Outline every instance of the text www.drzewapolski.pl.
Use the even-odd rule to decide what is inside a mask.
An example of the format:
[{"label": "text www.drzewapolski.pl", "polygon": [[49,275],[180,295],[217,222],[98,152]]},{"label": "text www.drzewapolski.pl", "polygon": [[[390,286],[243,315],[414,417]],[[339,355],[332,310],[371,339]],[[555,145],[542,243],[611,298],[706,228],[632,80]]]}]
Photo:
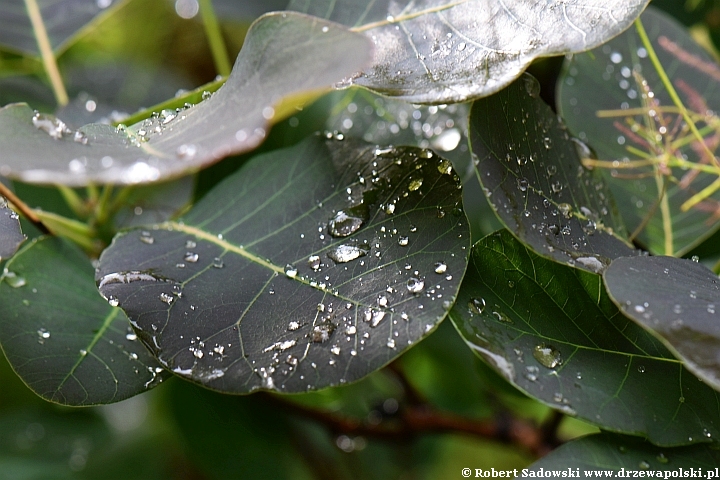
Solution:
[{"label": "text www.drzewapolski.pl", "polygon": [[720,480],[720,468],[711,469],[695,468],[678,468],[670,470],[655,470],[651,469],[629,470],[623,468],[618,471],[614,470],[589,470],[577,468],[568,468],[560,470],[551,470],[542,468],[536,469],[529,469],[497,470],[493,468],[488,470],[466,468],[462,469],[462,477],[467,478],[652,478],[666,480],[674,478],[698,478],[707,480],[714,479]]}]

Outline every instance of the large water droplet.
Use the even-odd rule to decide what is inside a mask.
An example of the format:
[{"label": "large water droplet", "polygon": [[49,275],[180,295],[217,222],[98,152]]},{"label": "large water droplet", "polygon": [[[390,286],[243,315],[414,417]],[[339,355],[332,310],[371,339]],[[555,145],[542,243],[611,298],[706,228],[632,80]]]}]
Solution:
[{"label": "large water droplet", "polygon": [[486,304],[485,300],[482,298],[472,298],[468,303],[468,307],[471,313],[482,314],[485,308]]},{"label": "large water droplet", "polygon": [[50,338],[51,335],[49,331],[44,328],[41,328],[37,330],[38,339],[38,343],[43,344],[44,344],[45,340],[49,338]]},{"label": "large water droplet", "polygon": [[418,278],[411,278],[407,281],[406,286],[409,292],[413,293],[417,293],[421,292],[424,288],[425,285],[423,280]]},{"label": "large water droplet", "polygon": [[364,321],[370,323],[370,326],[374,328],[378,326],[384,318],[386,314],[385,311],[376,309],[366,308],[363,313],[363,317]]},{"label": "large water droplet", "polygon": [[533,357],[542,365],[549,369],[553,369],[562,364],[562,358],[560,352],[550,346],[544,344],[536,346],[533,352]]},{"label": "large water droplet", "polygon": [[311,334],[311,340],[316,343],[322,343],[327,342],[335,329],[335,325],[331,322],[324,322],[313,327]]},{"label": "large water droplet", "polygon": [[284,269],[285,275],[289,278],[295,278],[298,272],[297,267],[296,269],[293,265],[287,264]]},{"label": "large water droplet", "polygon": [[367,251],[356,246],[352,245],[339,245],[333,249],[327,254],[331,259],[337,263],[346,263],[356,259],[367,254]]},{"label": "large water droplet", "polygon": [[24,277],[18,276],[15,272],[9,271],[6,269],[4,273],[4,279],[7,284],[13,288],[18,288],[22,287],[26,285],[26,281]]},{"label": "large water droplet", "polygon": [[363,223],[363,219],[349,215],[341,210],[336,213],[336,215],[329,221],[328,228],[330,234],[335,237],[345,237],[350,235],[360,229]]},{"label": "large water droplet", "polygon": [[174,296],[171,295],[164,292],[162,292],[159,297],[160,300],[164,303],[168,304],[168,305],[172,304],[174,300]]},{"label": "large water droplet", "polygon": [[435,273],[440,274],[441,274],[445,273],[447,269],[447,265],[443,262],[439,262],[435,263],[434,268]]},{"label": "large water droplet", "polygon": [[32,118],[33,125],[38,129],[47,133],[56,140],[62,138],[63,135],[72,133],[72,131],[66,125],[66,124],[59,119],[51,115],[48,115],[36,112]]}]

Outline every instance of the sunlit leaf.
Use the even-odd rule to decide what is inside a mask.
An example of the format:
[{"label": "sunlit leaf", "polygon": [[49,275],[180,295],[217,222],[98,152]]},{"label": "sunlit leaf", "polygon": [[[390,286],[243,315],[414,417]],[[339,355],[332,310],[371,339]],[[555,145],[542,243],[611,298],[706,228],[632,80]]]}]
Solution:
[{"label": "sunlit leaf", "polygon": [[614,477],[622,469],[636,473],[652,474],[660,478],[678,472],[705,476],[709,472],[714,472],[720,461],[720,452],[715,445],[695,445],[682,447],[666,448],[655,446],[643,439],[603,433],[588,436],[568,442],[533,464],[528,469],[528,476],[537,475],[542,469],[546,471],[557,471],[562,472],[576,474],[582,475],[591,470],[596,477]]},{"label": "sunlit leaf", "polygon": [[51,49],[56,51],[65,48],[76,35],[94,21],[109,7],[122,5],[127,0],[3,0],[0,6],[0,48],[32,55],[40,55],[37,37],[37,32],[33,25],[27,4],[37,4],[39,19],[47,33]]},{"label": "sunlit leaf", "polygon": [[295,104],[301,104],[339,79],[363,67],[370,53],[369,41],[359,34],[353,33],[341,26],[295,13],[268,14],[258,20],[251,29],[231,75],[225,85],[209,99],[181,111],[164,109],[158,116],[128,128],[116,129],[108,125],[92,124],[72,130],[52,116],[35,116],[26,104],[13,104],[0,109],[0,148],[3,152],[0,168],[2,175],[33,183],[60,183],[68,185],[83,185],[89,183],[112,183],[127,184],[151,182],[191,172],[231,154],[251,150],[261,142],[271,121],[287,116]]},{"label": "sunlit leaf", "polygon": [[645,436],[657,445],[677,445],[707,441],[709,437],[720,435],[717,407],[720,395],[690,372],[656,339],[621,313],[606,294],[600,276],[555,263],[534,254],[504,230],[484,238],[474,246],[469,267],[456,303],[450,315],[469,347],[519,389],[549,406],[611,431]]},{"label": "sunlit leaf", "polygon": [[618,265],[606,271],[604,275],[607,290],[614,302],[631,318],[658,337],[684,361],[688,368],[716,389],[720,390],[720,324],[716,308],[720,311],[720,281],[717,275],[702,265],[693,261],[669,257],[657,256],[618,259]]},{"label": "sunlit leaf", "polygon": [[[720,224],[720,193],[716,192],[685,212],[680,206],[715,181],[720,173],[689,129],[662,83],[634,27],[591,53],[576,55],[567,63],[559,90],[559,106],[570,130],[594,148],[598,158],[586,158],[585,162],[604,172],[629,229],[643,228],[637,239],[652,253],[668,255],[682,255],[710,235]],[[720,67],[712,57],[693,40],[685,28],[658,10],[650,9],[642,15],[642,21],[657,55],[677,93],[703,136],[710,151],[715,152],[720,144],[720,124],[715,113],[720,109]],[[666,202],[658,200],[664,189]],[[650,221],[644,225],[647,215]]]},{"label": "sunlit leaf", "polygon": [[624,238],[624,229],[615,209],[609,191],[601,178],[581,165],[577,151],[580,145],[568,135],[567,130],[550,109],[539,97],[539,84],[527,73],[503,91],[475,102],[472,107],[470,121],[471,150],[477,158],[477,175],[498,216],[516,237],[543,256],[597,273],[603,270],[615,257],[633,255],[633,250]]},{"label": "sunlit leaf", "polygon": [[8,258],[12,256],[26,238],[21,229],[18,215],[8,207],[4,198],[0,197],[0,260]]},{"label": "sunlit leaf", "polygon": [[158,364],[136,338],[124,313],[120,309],[110,306],[98,295],[93,280],[93,270],[86,256],[74,246],[57,238],[48,237],[34,241],[20,251],[7,263],[0,287],[0,303],[4,307],[0,321],[0,344],[14,370],[33,391],[47,400],[68,405],[88,405],[116,402],[145,391],[160,383],[165,374]]},{"label": "sunlit leaf", "polygon": [[337,21],[367,35],[376,44],[375,62],[357,77],[346,80],[390,96],[397,96],[409,102],[438,104],[460,102],[496,92],[518,77],[534,58],[587,50],[601,44],[626,29],[645,7],[647,0],[609,0],[600,4],[586,0],[555,0],[539,2],[520,0],[426,0],[422,1],[328,0],[292,0],[288,8]]},{"label": "sunlit leaf", "polygon": [[462,209],[459,179],[449,168],[450,163],[426,150],[409,147],[383,149],[357,141],[312,137],[297,146],[258,156],[210,192],[185,217],[150,228],[120,233],[102,256],[96,279],[104,296],[124,308],[141,338],[165,366],[177,374],[220,391],[242,393],[260,388],[291,392],[304,391],[357,380],[386,364],[434,329],[450,307],[465,269],[469,232]]}]

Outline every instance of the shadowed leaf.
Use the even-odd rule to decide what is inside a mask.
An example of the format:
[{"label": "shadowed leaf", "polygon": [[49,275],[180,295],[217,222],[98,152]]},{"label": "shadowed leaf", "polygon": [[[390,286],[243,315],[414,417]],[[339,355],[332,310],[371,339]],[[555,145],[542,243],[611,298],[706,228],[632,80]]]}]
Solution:
[{"label": "shadowed leaf", "polygon": [[48,237],[34,241],[17,253],[8,263],[0,285],[0,302],[3,306],[3,313],[0,319],[0,343],[5,354],[16,373],[33,391],[47,400],[67,405],[90,405],[116,402],[146,391],[161,382],[165,374],[149,353],[137,340],[124,313],[118,308],[111,307],[98,294],[93,281],[93,270],[86,256],[74,246],[57,238]]},{"label": "shadowed leaf", "polygon": [[[664,255],[682,255],[713,233],[720,224],[720,193],[716,192],[685,212],[680,206],[715,181],[720,173],[689,129],[661,81],[634,27],[592,52],[574,56],[566,65],[564,74],[559,84],[558,104],[570,130],[594,147],[598,158],[585,158],[586,162],[604,173],[628,227],[632,229],[643,228],[637,239],[652,253]],[[720,67],[712,57],[692,39],[688,30],[658,10],[649,9],[641,18],[655,51],[671,82],[711,151],[716,153],[720,140],[717,112],[720,107]],[[666,204],[658,200],[665,189]],[[647,226],[643,223],[650,214]]]},{"label": "shadowed leaf", "polygon": [[518,388],[547,405],[611,431],[646,436],[651,442],[661,445],[678,445],[707,441],[709,437],[720,435],[717,407],[720,395],[687,370],[659,341],[621,314],[606,294],[600,276],[564,266],[539,257],[521,244],[506,231],[500,231],[485,238],[475,245],[462,287],[450,316],[469,347]]},{"label": "shadowed leaf", "polygon": [[603,270],[615,257],[633,255],[633,250],[624,238],[624,229],[615,209],[609,192],[601,177],[581,165],[577,151],[579,144],[570,138],[564,126],[550,109],[539,97],[539,85],[533,77],[526,74],[500,93],[475,102],[471,110],[470,123],[471,148],[477,159],[476,169],[478,177],[490,202],[501,220],[517,238],[543,256],[597,273]]},{"label": "shadowed leaf", "polygon": [[717,275],[702,265],[689,260],[658,256],[619,259],[616,267],[614,262],[604,275],[607,290],[614,302],[632,319],[658,337],[684,361],[688,368],[715,388],[720,390],[720,325],[716,309],[720,312],[720,281]]},{"label": "shadowed leaf", "polygon": [[692,474],[714,472],[716,467],[720,462],[720,451],[713,445],[696,445],[683,447],[667,448],[658,447],[642,439],[602,433],[588,436],[568,442],[528,467],[529,472],[539,472],[541,468],[547,471],[573,469],[572,474],[576,473],[576,468],[588,470],[592,469],[617,472],[622,469],[636,473],[643,470],[647,470],[662,478],[672,472]]},{"label": "shadowed leaf", "polygon": [[226,84],[208,99],[186,109],[161,111],[157,116],[130,127],[117,129],[108,125],[92,124],[72,130],[52,116],[33,116],[33,111],[25,104],[8,105],[0,110],[0,149],[4,153],[0,168],[3,175],[31,183],[58,183],[75,186],[96,183],[130,184],[157,181],[195,171],[228,155],[253,149],[264,139],[268,125],[294,111],[294,106],[301,104],[339,79],[363,67],[370,53],[370,43],[362,35],[350,32],[341,26],[295,13],[268,14],[255,22]]},{"label": "shadowed leaf", "polygon": [[574,0],[531,2],[520,0],[428,0],[418,1],[362,0],[292,0],[288,8],[337,21],[367,35],[376,44],[375,62],[356,78],[346,80],[389,96],[397,96],[409,102],[439,104],[460,102],[494,93],[518,77],[535,58],[587,50],[601,44],[626,29],[645,7],[647,0],[610,0],[600,4],[586,0]]},{"label": "shadowed leaf", "polygon": [[26,237],[22,232],[18,215],[8,207],[4,198],[0,197],[0,260],[8,258],[14,254],[22,243],[25,241]]},{"label": "shadowed leaf", "polygon": [[357,141],[312,137],[294,147],[259,156],[207,194],[185,217],[144,231],[132,230],[118,235],[101,257],[97,278],[102,294],[124,308],[140,336],[162,363],[177,374],[219,391],[242,393],[260,388],[297,392],[354,381],[385,365],[435,328],[451,306],[465,268],[470,233],[462,210],[459,178],[448,168],[450,163],[426,150],[411,147],[381,148]]}]

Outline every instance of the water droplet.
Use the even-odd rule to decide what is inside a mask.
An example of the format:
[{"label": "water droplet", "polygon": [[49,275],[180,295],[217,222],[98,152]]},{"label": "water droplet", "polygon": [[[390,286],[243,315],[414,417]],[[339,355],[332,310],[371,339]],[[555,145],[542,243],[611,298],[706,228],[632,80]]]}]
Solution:
[{"label": "water droplet", "polygon": [[644,461],[640,461],[638,465],[641,470],[647,470],[650,468],[650,464],[646,461],[642,460]]},{"label": "water droplet", "polygon": [[336,213],[336,215],[329,221],[328,228],[330,234],[335,237],[345,237],[350,235],[360,229],[363,223],[363,219],[349,215],[341,210]]},{"label": "water droplet", "polygon": [[545,344],[535,346],[533,353],[533,357],[542,365],[549,369],[553,369],[562,364],[562,360],[560,352],[550,346],[546,346]]},{"label": "water droplet", "polygon": [[296,269],[293,265],[287,264],[284,269],[285,275],[289,278],[295,278],[298,272],[297,267]]},{"label": "water droplet", "polygon": [[538,81],[533,77],[529,75],[524,75],[523,80],[526,92],[533,98],[538,98],[540,91],[540,85]]},{"label": "water droplet", "polygon": [[403,246],[407,246],[409,242],[409,238],[407,236],[403,236],[398,239],[398,245]]},{"label": "water droplet", "polygon": [[656,457],[656,459],[659,463],[663,464],[667,464],[669,461],[668,457],[663,453],[659,453]]},{"label": "water droplet", "polygon": [[644,373],[646,371],[645,367],[641,365],[642,366],[639,366],[637,370],[638,370],[639,373]]},{"label": "water droplet", "polygon": [[128,341],[135,341],[137,340],[137,336],[134,332],[134,331],[129,330],[125,337]]},{"label": "water droplet", "polygon": [[394,349],[396,345],[395,344],[395,340],[391,338],[387,342],[387,347],[393,349]]},{"label": "water droplet", "polygon": [[319,270],[321,266],[321,261],[320,257],[316,255],[313,255],[308,258],[308,266],[315,271]]},{"label": "water droplet", "polygon": [[390,215],[394,214],[396,207],[394,203],[390,203],[386,205],[385,210],[386,214]]},{"label": "water droplet", "polygon": [[356,246],[352,245],[339,245],[332,250],[327,254],[331,259],[337,263],[346,263],[356,259],[367,254],[367,251]]},{"label": "water droplet", "polygon": [[191,263],[195,263],[198,261],[199,257],[200,256],[196,253],[192,252],[186,252],[184,259],[187,262]]},{"label": "water droplet", "polygon": [[333,345],[330,350],[332,354],[336,355],[340,355],[341,351],[341,350],[338,345]]},{"label": "water droplet", "polygon": [[332,322],[324,322],[313,327],[311,334],[311,340],[316,343],[323,343],[329,340],[336,327]]},{"label": "water droplet", "polygon": [[526,192],[528,188],[528,183],[527,179],[523,178],[518,178],[517,180],[517,184],[518,190],[522,192]]},{"label": "water droplet", "polygon": [[63,135],[72,133],[72,130],[69,129],[63,121],[53,116],[36,112],[32,118],[32,123],[36,128],[49,134],[52,138],[57,140],[62,138]]},{"label": "water droplet", "polygon": [[547,137],[544,137],[543,142],[545,148],[549,150],[552,146],[552,142],[551,138]]},{"label": "water droplet", "polygon": [[88,353],[87,350],[83,349],[81,349],[80,348],[79,353],[81,357],[85,357],[87,354]]},{"label": "water droplet", "polygon": [[386,296],[384,295],[380,295],[377,300],[377,304],[382,307],[386,307],[388,303],[388,300]]},{"label": "water droplet", "polygon": [[108,296],[108,301],[109,305],[113,307],[117,307],[119,305],[119,301],[117,298],[110,296],[109,298]]},{"label": "water droplet", "polygon": [[698,263],[700,259],[699,256],[695,255],[694,254],[691,258],[691,259],[694,263]]},{"label": "water droplet", "polygon": [[176,150],[176,154],[180,159],[185,160],[191,160],[196,155],[197,151],[197,147],[192,144],[181,144]]},{"label": "water droplet", "polygon": [[348,326],[345,331],[347,335],[355,335],[357,332],[357,330],[355,326],[353,325],[349,326]]},{"label": "water droplet", "polygon": [[167,304],[169,305],[173,303],[174,299],[175,299],[173,295],[162,292],[159,297],[159,298],[162,302]]},{"label": "water droplet", "polygon": [[407,281],[406,286],[409,292],[413,293],[417,293],[421,292],[424,288],[425,285],[423,280],[418,278],[411,278]]},{"label": "water droplet", "polygon": [[212,265],[215,268],[222,268],[224,267],[224,263],[222,259],[219,257],[215,257]]},{"label": "water droplet", "polygon": [[468,307],[471,313],[482,314],[485,308],[486,304],[485,300],[482,298],[472,298],[468,303]]},{"label": "water droplet", "polygon": [[452,164],[449,160],[443,159],[442,158],[439,162],[437,167],[439,172],[442,174],[448,174],[448,175],[452,173]]},{"label": "water droplet", "polygon": [[366,308],[363,313],[363,317],[364,321],[370,323],[370,326],[373,328],[377,327],[382,321],[386,315],[385,311],[376,309]]},{"label": "water droplet", "polygon": [[73,139],[74,141],[83,145],[87,145],[88,143],[88,138],[86,134],[78,130],[74,132]]},{"label": "water droplet", "polygon": [[150,233],[150,232],[146,231],[142,231],[140,235],[139,240],[144,243],[150,245],[154,243],[154,239]]},{"label": "water droplet", "polygon": [[41,328],[37,330],[38,339],[38,343],[43,344],[46,339],[50,338],[51,335],[49,331],[44,328]]},{"label": "water droplet", "polygon": [[439,262],[435,263],[434,268],[435,273],[440,274],[441,274],[445,273],[447,269],[447,265],[443,262]]},{"label": "water droplet", "polygon": [[421,187],[423,183],[423,179],[422,178],[418,178],[410,181],[408,188],[409,191],[416,191]]},{"label": "water droplet", "polygon": [[18,276],[15,272],[9,271],[6,268],[3,277],[6,283],[13,288],[18,288],[22,287],[26,285],[26,281],[24,277]]}]

